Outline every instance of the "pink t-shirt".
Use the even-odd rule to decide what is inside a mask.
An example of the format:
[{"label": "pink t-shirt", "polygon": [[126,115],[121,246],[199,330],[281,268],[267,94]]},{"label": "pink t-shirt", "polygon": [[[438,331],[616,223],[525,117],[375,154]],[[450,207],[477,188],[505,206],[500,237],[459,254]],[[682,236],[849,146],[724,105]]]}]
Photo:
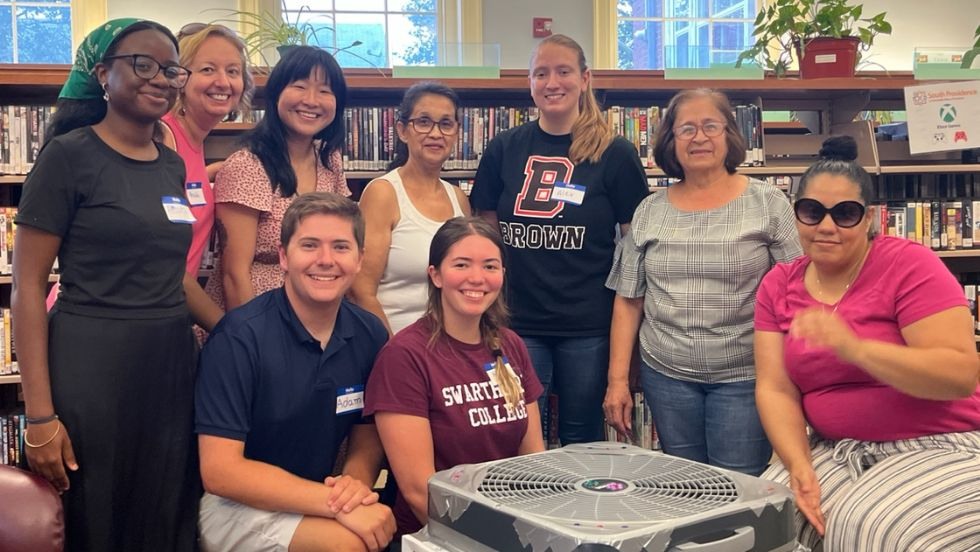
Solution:
[{"label": "pink t-shirt", "polygon": [[[524,343],[513,331],[502,331],[503,352],[508,362],[520,378],[524,389],[524,402],[517,407],[513,414],[508,414],[503,397],[496,386],[491,384],[486,368],[493,359],[490,350],[482,344],[470,345],[444,335],[429,346],[431,331],[427,320],[423,318],[397,333],[379,353],[367,384],[364,414],[369,415],[381,411],[402,413],[427,418],[432,430],[436,472],[465,463],[476,463],[515,456],[528,429],[527,412],[523,404],[531,404],[539,398],[543,389],[532,366]],[[396,499],[394,512],[400,534],[413,532],[422,527],[400,494]]]},{"label": "pink t-shirt", "polygon": [[[890,441],[943,433],[971,431],[980,428],[980,388],[969,398],[945,401],[914,398],[878,381],[857,366],[841,362],[830,349],[807,348],[802,341],[788,336],[789,325],[797,312],[820,303],[807,292],[802,279],[810,258],[802,257],[790,263],[777,265],[765,276],[758,290],[755,318],[755,330],[784,332],[784,355],[787,374],[800,390],[806,419],[821,436],[834,440],[845,438],[870,441]],[[962,288],[935,254],[918,243],[896,237],[880,236],[872,240],[872,247],[864,266],[840,302],[836,314],[845,320],[856,334],[863,338],[904,345],[901,329],[932,314],[967,304]]]},{"label": "pink t-shirt", "polygon": [[207,172],[203,149],[192,145],[173,113],[167,113],[161,120],[171,131],[175,139],[177,152],[183,160],[186,168],[185,195],[196,221],[193,225],[193,236],[186,260],[186,272],[194,275],[198,273],[204,251],[210,239],[214,224],[215,217],[214,194]]}]

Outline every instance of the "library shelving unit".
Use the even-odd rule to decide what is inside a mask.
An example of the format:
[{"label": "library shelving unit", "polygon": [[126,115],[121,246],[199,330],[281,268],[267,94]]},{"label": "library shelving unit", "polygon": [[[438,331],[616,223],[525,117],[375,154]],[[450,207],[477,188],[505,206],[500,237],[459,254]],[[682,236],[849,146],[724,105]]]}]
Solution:
[{"label": "library shelving unit", "polygon": [[[859,162],[876,177],[883,201],[901,199],[889,190],[897,178],[968,179],[966,198],[972,199],[974,183],[980,196],[980,163],[966,163],[959,153],[919,156],[909,156],[908,142],[876,142],[871,122],[854,119],[863,110],[904,110],[904,87],[926,83],[905,72],[863,72],[852,78],[801,80],[793,76],[758,80],[666,80],[661,71],[634,71],[594,70],[593,86],[602,106],[663,107],[678,90],[709,86],[726,92],[734,103],[753,104],[765,110],[794,111],[801,123],[768,123],[764,125],[765,166],[744,167],[742,173],[763,176],[799,176],[814,159],[822,141],[830,134],[846,133],[855,137],[859,145]],[[52,105],[70,67],[64,65],[0,64],[0,105]],[[531,107],[526,70],[503,70],[497,79],[441,79],[458,92],[463,107]],[[397,107],[403,91],[417,79],[393,78],[389,70],[345,69],[347,83],[349,107]],[[216,160],[233,151],[241,134],[252,126],[244,123],[223,123],[207,140],[207,156]],[[957,272],[980,272],[980,239],[976,249],[937,252]],[[0,175],[0,205],[16,205],[24,175]],[[351,169],[346,173],[351,181],[365,181],[385,171]],[[445,178],[454,180],[473,179],[475,169],[446,171]],[[262,89],[266,78],[259,74],[257,80],[256,107],[264,104]],[[9,299],[9,280],[0,279],[1,298]],[[647,171],[651,179],[663,173],[653,167]]]}]

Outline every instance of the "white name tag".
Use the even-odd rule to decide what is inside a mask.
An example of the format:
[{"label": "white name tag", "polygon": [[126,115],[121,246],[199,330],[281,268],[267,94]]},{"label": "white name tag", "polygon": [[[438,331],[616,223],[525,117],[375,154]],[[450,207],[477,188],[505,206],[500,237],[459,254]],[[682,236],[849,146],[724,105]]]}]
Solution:
[{"label": "white name tag", "polygon": [[190,209],[185,199],[175,196],[162,196],[162,204],[163,208],[169,221],[176,223],[190,224],[194,223],[196,219]]},{"label": "white name tag", "polygon": [[586,189],[584,186],[567,183],[558,182],[554,184],[551,195],[551,199],[580,206],[583,203]]},{"label": "white name tag", "polygon": [[208,204],[205,196],[201,182],[187,182],[185,191],[187,199],[191,206],[200,206]]},{"label": "white name tag", "polygon": [[364,408],[364,385],[357,385],[355,386],[338,389],[337,393],[336,414],[343,414],[360,411]]}]

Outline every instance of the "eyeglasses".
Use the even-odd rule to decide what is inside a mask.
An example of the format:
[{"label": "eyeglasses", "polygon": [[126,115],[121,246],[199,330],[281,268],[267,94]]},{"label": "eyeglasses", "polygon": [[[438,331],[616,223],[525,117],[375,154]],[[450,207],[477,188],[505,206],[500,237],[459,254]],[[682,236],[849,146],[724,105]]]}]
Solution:
[{"label": "eyeglasses", "polygon": [[146,80],[150,80],[154,78],[162,71],[170,87],[179,89],[185,86],[191,73],[190,70],[179,65],[173,65],[163,66],[150,56],[142,54],[120,54],[122,55],[105,56],[102,61],[126,58],[131,58],[134,73],[139,77]]},{"label": "eyeglasses", "polygon": [[673,130],[675,136],[680,139],[685,140],[690,140],[696,137],[699,129],[703,132],[705,136],[710,138],[717,137],[723,134],[726,128],[726,124],[716,121],[710,121],[701,125],[687,124],[676,127]]},{"label": "eyeglasses", "polygon": [[185,25],[178,31],[177,37],[178,41],[182,39],[195,34],[199,32],[208,27],[208,23],[193,22]]},{"label": "eyeglasses", "polygon": [[437,122],[428,117],[417,117],[419,118],[408,119],[407,123],[411,124],[415,131],[425,134],[430,133],[436,125],[444,135],[453,135],[458,131],[459,125],[458,121],[450,119],[443,119]]},{"label": "eyeglasses", "polygon": [[861,222],[865,214],[866,209],[864,205],[856,201],[842,201],[832,207],[828,208],[818,201],[810,198],[803,198],[796,201],[794,205],[795,216],[800,223],[810,226],[816,226],[824,220],[825,216],[829,213],[834,223],[841,228],[852,228]]},{"label": "eyeglasses", "polygon": [[212,29],[211,33],[218,34],[234,41],[239,49],[244,50],[246,46],[237,33],[226,26],[214,23],[209,23],[193,22],[185,25],[180,29],[177,35],[178,42],[182,40],[198,33],[208,28]]}]

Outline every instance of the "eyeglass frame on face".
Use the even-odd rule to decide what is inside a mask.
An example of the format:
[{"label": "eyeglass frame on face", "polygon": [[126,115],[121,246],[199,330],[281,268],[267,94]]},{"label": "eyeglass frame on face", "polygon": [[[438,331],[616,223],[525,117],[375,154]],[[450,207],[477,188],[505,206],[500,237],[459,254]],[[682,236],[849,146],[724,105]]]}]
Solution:
[{"label": "eyeglass frame on face", "polygon": [[[820,202],[811,198],[800,198],[794,204],[793,208],[796,219],[802,224],[809,226],[816,226],[822,223],[829,213],[834,224],[840,228],[852,228],[857,226],[864,220],[866,213],[866,206],[858,201],[850,200],[842,201],[829,208],[825,206]],[[800,213],[801,205],[804,207],[809,204],[815,204],[821,210],[819,216],[815,222],[808,222],[801,217]],[[847,216],[844,210],[854,205],[857,205],[859,215],[852,224],[842,224],[839,219]]]},{"label": "eyeglass frame on face", "polygon": [[[167,65],[165,66],[149,55],[145,54],[133,53],[135,54],[121,54],[102,57],[102,62],[118,59],[131,58],[131,66],[136,76],[145,80],[149,81],[156,77],[163,70],[164,76],[171,88],[180,89],[185,87],[192,72],[188,69],[178,64]],[[137,69],[137,63],[139,59],[143,59],[148,60],[156,65],[156,69],[151,76],[146,76]],[[184,71],[183,82],[175,85],[173,79],[180,77],[168,77],[166,72],[172,69],[178,69]]]},{"label": "eyeglass frame on face", "polygon": [[[413,129],[421,134],[430,134],[437,126],[445,137],[457,134],[460,125],[457,120],[445,118],[438,121],[426,116],[413,118],[407,119],[406,123],[411,125]],[[428,129],[420,128],[417,123],[421,121],[424,127],[426,120],[431,125]],[[443,124],[448,123],[452,125],[451,130],[447,131]]]},{"label": "eyeglass frame on face", "polygon": [[[674,136],[678,139],[687,141],[692,140],[696,137],[699,131],[703,133],[706,137],[711,138],[722,136],[727,128],[727,124],[719,121],[710,120],[700,125],[692,124],[680,125],[672,129]],[[709,132],[706,128],[710,125],[718,125],[718,130]],[[683,135],[691,131],[693,129],[693,133],[686,137]]]}]

